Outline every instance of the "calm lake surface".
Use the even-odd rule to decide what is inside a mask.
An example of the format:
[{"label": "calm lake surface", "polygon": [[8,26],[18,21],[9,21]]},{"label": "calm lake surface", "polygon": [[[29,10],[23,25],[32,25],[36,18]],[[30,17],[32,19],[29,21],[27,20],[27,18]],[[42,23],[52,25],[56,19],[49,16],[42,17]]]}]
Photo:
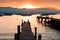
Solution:
[{"label": "calm lake surface", "polygon": [[[42,36],[42,40],[54,40],[52,39],[56,40],[60,40],[60,31],[54,30],[56,29],[51,29],[50,27],[42,25],[41,23],[38,23],[36,17],[41,15],[37,14],[36,15],[28,16],[15,15],[9,16],[4,16],[0,17],[0,40],[14,40],[14,34],[17,33],[17,25],[21,24],[19,25],[21,25],[22,21],[22,19],[25,21],[29,20],[31,24],[32,31],[34,34],[34,27],[37,27],[37,34],[41,34]],[[56,18],[60,19],[60,14],[56,14],[58,15],[49,15],[49,17],[54,16],[52,17]]]}]

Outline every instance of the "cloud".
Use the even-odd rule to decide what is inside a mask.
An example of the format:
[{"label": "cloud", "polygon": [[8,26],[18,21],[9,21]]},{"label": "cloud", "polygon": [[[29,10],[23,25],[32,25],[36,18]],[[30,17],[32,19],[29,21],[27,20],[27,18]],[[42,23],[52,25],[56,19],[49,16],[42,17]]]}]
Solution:
[{"label": "cloud", "polygon": [[40,6],[45,7],[55,7],[59,8],[60,6],[59,7],[60,1],[60,0],[0,0],[0,6],[21,6],[27,3],[29,3],[35,6],[39,6],[40,8]]},{"label": "cloud", "polygon": [[60,0],[36,0],[34,1],[41,2],[60,2]]},{"label": "cloud", "polygon": [[20,2],[22,0],[0,0],[0,3],[7,3],[16,2]]},{"label": "cloud", "polygon": [[55,3],[60,2],[60,0],[0,0],[0,3],[6,3],[15,2],[19,3],[17,2],[25,2],[23,3],[28,2],[32,3],[30,2],[37,3],[47,3],[45,2],[50,3],[54,2],[52,3],[57,2]]}]

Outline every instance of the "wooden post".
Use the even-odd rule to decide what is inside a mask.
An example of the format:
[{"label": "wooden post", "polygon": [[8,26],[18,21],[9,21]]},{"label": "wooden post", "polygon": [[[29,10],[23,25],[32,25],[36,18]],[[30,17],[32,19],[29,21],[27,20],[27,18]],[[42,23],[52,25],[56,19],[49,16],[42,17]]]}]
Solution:
[{"label": "wooden post", "polygon": [[42,17],[41,19],[41,24],[42,22]]},{"label": "wooden post", "polygon": [[41,40],[42,36],[41,38],[41,34],[39,35],[38,36],[38,40]]},{"label": "wooden post", "polygon": [[17,32],[15,35],[15,39],[13,40],[19,40]]},{"label": "wooden post", "polygon": [[[48,23],[50,20],[50,18],[48,18]],[[49,22],[48,25],[49,27]]]},{"label": "wooden post", "polygon": [[39,19],[41,18],[37,17],[38,20],[41,20]]},{"label": "wooden post", "polygon": [[45,27],[46,25],[46,17],[45,19]]},{"label": "wooden post", "polygon": [[15,40],[21,40],[19,39],[20,37],[20,25],[18,25],[17,28],[17,33],[15,35]]},{"label": "wooden post", "polygon": [[17,28],[17,33],[20,34],[20,25],[18,25]]},{"label": "wooden post", "polygon": [[18,36],[18,40],[19,40],[20,34],[20,26],[19,24],[17,28],[18,30],[17,29],[18,33],[17,32]]},{"label": "wooden post", "polygon": [[41,24],[43,21],[43,17],[41,17]]},{"label": "wooden post", "polygon": [[37,27],[35,27],[35,40],[37,39]]}]

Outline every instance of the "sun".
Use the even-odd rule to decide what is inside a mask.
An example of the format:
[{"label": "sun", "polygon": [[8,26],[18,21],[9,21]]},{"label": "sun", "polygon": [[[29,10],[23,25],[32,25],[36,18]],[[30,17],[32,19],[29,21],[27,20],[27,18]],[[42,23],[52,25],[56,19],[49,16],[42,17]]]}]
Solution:
[{"label": "sun", "polygon": [[23,8],[28,8],[26,9],[35,8],[37,7],[30,5],[32,4],[26,4],[21,7]]}]

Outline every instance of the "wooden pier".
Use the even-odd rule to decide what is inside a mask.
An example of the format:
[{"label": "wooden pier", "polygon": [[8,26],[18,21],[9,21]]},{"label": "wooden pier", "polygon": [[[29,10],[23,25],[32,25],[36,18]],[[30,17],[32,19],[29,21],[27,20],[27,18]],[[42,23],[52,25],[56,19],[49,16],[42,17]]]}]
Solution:
[{"label": "wooden pier", "polygon": [[47,23],[45,22],[52,20],[54,18],[49,18],[48,16],[42,17],[44,16],[37,16],[38,21],[37,19],[38,23],[43,23],[44,21],[45,25],[45,27]]},{"label": "wooden pier", "polygon": [[40,18],[42,22],[44,18],[45,20],[45,21],[53,18],[51,16],[51,18],[47,16],[45,17],[41,16],[37,16],[37,19],[40,20]]},{"label": "wooden pier", "polygon": [[[45,24],[43,25],[48,26],[56,30],[60,30],[60,19],[55,18],[51,17],[52,18],[49,17],[37,16],[38,22],[42,22],[40,23],[44,22]],[[45,19],[44,21],[42,20]],[[41,19],[41,20],[40,21],[40,19]],[[47,22],[47,20],[48,20],[48,21]]]},{"label": "wooden pier", "polygon": [[[18,25],[18,28],[19,30],[18,30],[17,29],[18,33],[15,34],[15,40],[36,40],[35,36],[37,35],[34,36],[34,35],[31,29],[30,22],[29,21],[27,22],[23,22],[21,26],[22,26],[21,31],[20,33],[19,31],[20,29],[19,28],[20,28]],[[36,29],[36,28],[35,27],[35,29]],[[35,32],[35,34],[36,34],[36,33]]]}]

